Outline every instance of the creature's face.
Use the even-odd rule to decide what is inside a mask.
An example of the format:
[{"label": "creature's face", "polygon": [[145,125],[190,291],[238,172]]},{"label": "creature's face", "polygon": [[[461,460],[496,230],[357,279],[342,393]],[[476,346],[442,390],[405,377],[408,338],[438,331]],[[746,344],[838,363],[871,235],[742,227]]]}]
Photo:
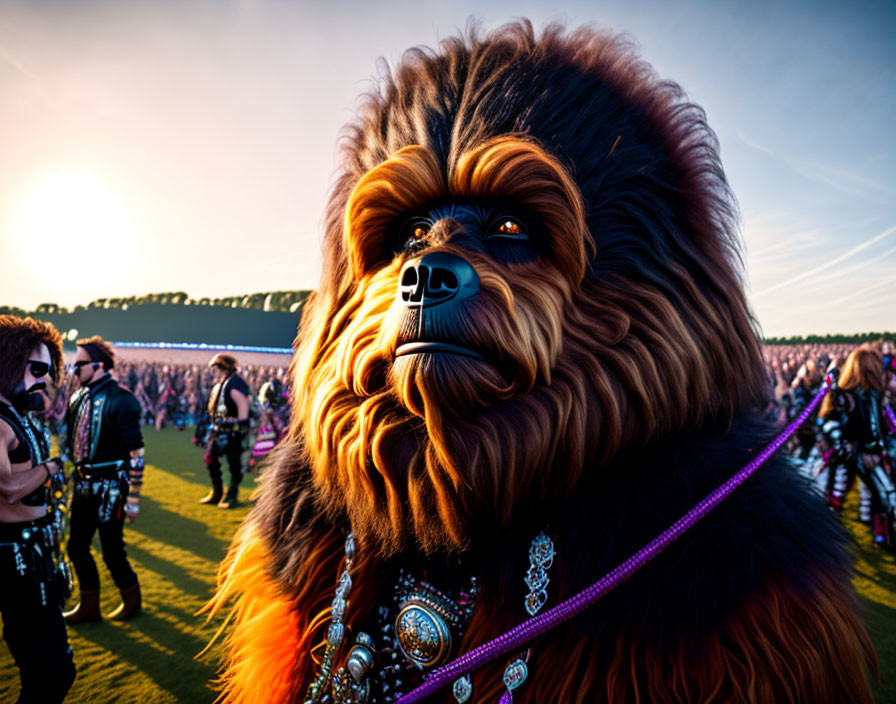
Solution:
[{"label": "creature's face", "polygon": [[[517,312],[511,308],[497,318],[511,323],[502,330],[485,326],[489,285],[484,288],[477,269],[506,285],[528,267],[539,262],[550,245],[536,218],[516,204],[502,204],[487,200],[468,202],[457,200],[428,206],[409,216],[397,229],[391,248],[404,262],[399,273],[399,286],[392,313],[392,330],[397,332],[391,377],[408,410],[426,418],[425,394],[431,397],[430,404],[443,404],[442,414],[474,413],[501,398],[509,398],[534,383],[533,374],[548,375],[556,359],[556,353],[540,361],[530,356],[540,346],[544,350],[560,343],[543,334],[540,340],[519,340],[520,328],[513,323]],[[557,316],[561,311],[551,309],[540,311],[543,317]],[[456,356],[475,362],[460,366]],[[472,367],[486,370],[477,376]],[[460,373],[461,379],[447,379]]]},{"label": "creature's face", "polygon": [[[385,230],[385,242],[370,238],[352,246],[381,245],[384,251],[371,257],[358,251],[359,266],[373,268],[373,278],[384,278],[389,306],[380,327],[375,347],[385,353],[386,380],[404,408],[425,421],[456,422],[525,393],[549,379],[562,347],[563,304],[578,286],[585,257],[582,222],[566,222],[574,237],[565,237],[539,215],[536,204],[493,196],[486,190],[475,197],[449,196],[399,215]],[[565,212],[581,213],[571,187],[559,208]],[[537,153],[531,146],[504,139],[500,149],[529,150],[532,157]],[[363,189],[354,203],[356,213],[368,210]],[[420,150],[410,149],[401,157],[419,159]]]},{"label": "creature's face", "polygon": [[[426,551],[464,548],[479,533],[555,506],[630,444],[727,418],[760,399],[764,385],[763,366],[737,277],[728,258],[731,234],[725,228],[724,186],[698,138],[703,123],[688,125],[663,87],[653,86],[640,98],[609,92],[600,71],[615,70],[610,50],[543,57],[519,57],[498,44],[458,52],[495,52],[493,58],[465,56],[459,65],[480,67],[449,76],[439,59],[420,56],[371,107],[354,140],[349,169],[332,203],[324,284],[306,309],[296,363],[294,440],[300,440],[325,509],[347,518],[360,538],[373,540],[385,554],[403,548],[410,537]],[[669,135],[695,144],[663,144],[662,128],[649,120],[674,122]],[[551,82],[532,81],[540,70]]]}]

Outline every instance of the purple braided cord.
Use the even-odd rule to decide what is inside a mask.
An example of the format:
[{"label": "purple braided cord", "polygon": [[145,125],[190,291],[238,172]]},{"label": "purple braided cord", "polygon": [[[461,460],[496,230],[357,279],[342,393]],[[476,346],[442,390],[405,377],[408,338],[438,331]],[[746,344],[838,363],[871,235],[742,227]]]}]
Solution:
[{"label": "purple braided cord", "polygon": [[887,406],[885,410],[886,419],[890,428],[891,433],[896,434],[896,416],[891,406]]},{"label": "purple braided cord", "polygon": [[665,531],[585,590],[545,612],[522,623],[498,637],[474,649],[435,671],[418,687],[400,698],[395,704],[412,704],[422,700],[456,679],[507,653],[518,649],[524,644],[572,618],[596,602],[639,570],[704,517],[766,462],[811,414],[833,385],[832,377],[828,376],[815,397],[792,423],[749,463],[701,501]]}]

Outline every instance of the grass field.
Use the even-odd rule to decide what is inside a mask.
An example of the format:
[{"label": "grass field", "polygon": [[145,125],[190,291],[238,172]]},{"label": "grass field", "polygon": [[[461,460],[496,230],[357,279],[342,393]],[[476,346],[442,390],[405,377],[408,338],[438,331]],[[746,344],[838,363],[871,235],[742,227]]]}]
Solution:
[{"label": "grass field", "polygon": [[[132,704],[183,702],[189,704],[210,704],[216,697],[209,683],[215,675],[216,657],[214,650],[198,661],[195,657],[210,640],[215,628],[194,615],[211,594],[217,566],[235,529],[246,515],[247,507],[226,511],[196,503],[209,488],[201,451],[190,443],[191,434],[170,430],[159,432],[146,430],[147,470],[140,519],[125,531],[129,557],[142,582],[144,614],[124,624],[106,621],[68,629],[79,675],[66,702],[82,704]],[[866,622],[879,654],[883,676],[876,690],[878,704],[896,704],[896,561],[873,547],[866,527],[847,521],[857,540],[856,586],[860,594]],[[14,702],[18,689],[18,673],[5,646],[0,646],[0,702]],[[118,594],[96,552],[102,581],[102,609],[108,613],[118,602]],[[254,484],[248,476],[240,496],[246,500]],[[855,515],[854,506],[846,514]]]},{"label": "grass field", "polygon": [[[190,443],[192,432],[145,430],[147,467],[139,520],[125,529],[128,556],[139,577],[143,596],[143,615],[125,623],[106,621],[69,628],[69,640],[74,652],[78,675],[66,702],[89,704],[117,703],[124,704],[210,703],[216,696],[209,684],[216,672],[214,652],[195,660],[215,631],[194,615],[211,595],[217,568],[234,532],[249,510],[246,505],[228,511],[196,503],[210,488],[201,450]],[[0,647],[0,702],[12,702],[18,687],[18,673],[5,646]],[[93,545],[101,577],[101,608],[107,613],[119,603],[119,596],[100,557],[98,536]],[[254,483],[249,475],[241,486],[241,498],[247,500]],[[69,605],[77,603],[77,587]]]}]

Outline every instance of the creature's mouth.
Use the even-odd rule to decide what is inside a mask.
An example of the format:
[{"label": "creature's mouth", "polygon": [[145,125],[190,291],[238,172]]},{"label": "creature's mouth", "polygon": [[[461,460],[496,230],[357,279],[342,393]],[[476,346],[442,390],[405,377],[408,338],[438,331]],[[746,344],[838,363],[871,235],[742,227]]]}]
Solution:
[{"label": "creature's mouth", "polygon": [[396,349],[395,356],[397,358],[403,356],[415,354],[441,353],[467,357],[487,362],[487,358],[481,354],[471,349],[457,345],[443,342],[423,342],[419,341],[402,344]]}]

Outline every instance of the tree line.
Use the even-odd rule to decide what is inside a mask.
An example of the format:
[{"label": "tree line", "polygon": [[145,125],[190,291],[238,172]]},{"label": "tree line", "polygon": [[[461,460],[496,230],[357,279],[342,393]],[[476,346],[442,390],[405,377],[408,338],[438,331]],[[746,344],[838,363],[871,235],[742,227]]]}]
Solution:
[{"label": "tree line", "polygon": [[[33,312],[12,306],[0,306],[0,314],[10,314],[22,317],[29,315],[61,315],[101,309],[114,310],[126,310],[131,307],[146,305],[201,306],[295,313],[300,312],[303,304],[311,292],[307,290],[293,290],[256,293],[218,298],[204,297],[196,300],[183,291],[152,293],[140,296],[100,298],[85,305],[79,305],[69,309],[54,303],[41,303]],[[883,339],[896,340],[896,332],[869,332],[852,334],[819,334],[767,337],[762,342],[767,345],[839,344],[856,344]]]},{"label": "tree line", "polygon": [[218,298],[205,297],[196,300],[183,291],[155,293],[138,296],[99,298],[85,305],[78,305],[71,309],[54,303],[41,303],[34,311],[27,311],[21,308],[12,306],[0,306],[0,314],[10,314],[22,317],[29,315],[53,315],[75,313],[91,310],[103,309],[112,310],[126,310],[131,307],[146,305],[200,306],[247,309],[271,312],[299,312],[310,291],[304,290],[266,292]]},{"label": "tree line", "polygon": [[896,340],[896,332],[867,332],[869,333],[845,334],[833,334],[819,335],[815,334],[802,336],[774,337],[764,338],[763,343],[767,345],[792,345],[815,344],[858,344],[880,340]]}]

